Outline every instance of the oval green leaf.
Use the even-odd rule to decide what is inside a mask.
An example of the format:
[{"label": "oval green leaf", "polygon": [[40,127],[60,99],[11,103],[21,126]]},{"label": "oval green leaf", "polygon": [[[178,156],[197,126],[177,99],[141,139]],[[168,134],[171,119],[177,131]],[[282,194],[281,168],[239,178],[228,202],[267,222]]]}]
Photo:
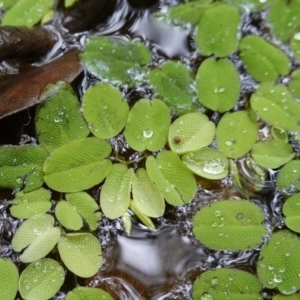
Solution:
[{"label": "oval green leaf", "polygon": [[224,57],[229,55],[236,51],[238,44],[238,27],[241,20],[239,12],[236,8],[225,5],[216,5],[211,8],[206,10],[203,14],[200,20],[197,30],[195,39],[197,46],[198,51],[203,55],[208,56],[213,54],[218,57]]},{"label": "oval green leaf", "polygon": [[300,131],[300,117],[299,113],[300,108],[300,104],[294,101],[293,97],[285,86],[281,84],[275,86],[270,82],[265,82],[267,83],[262,83],[256,91],[251,97],[250,102],[252,108],[259,117],[272,125],[285,130],[294,131]]},{"label": "oval green leaf", "polygon": [[111,161],[108,159],[103,159],[111,153],[111,146],[107,141],[94,137],[73,141],[54,150],[44,163],[44,179],[48,186],[55,190],[62,192],[78,192],[90,188],[99,183],[107,176],[111,168]]},{"label": "oval green leaf", "polygon": [[292,0],[287,2],[285,1],[275,1],[274,3],[270,8],[267,19],[271,30],[277,37],[283,41],[286,41],[300,24],[300,17],[299,19],[300,11],[300,6],[298,0]]},{"label": "oval green leaf", "polygon": [[61,200],[57,204],[55,208],[55,215],[58,220],[61,224],[64,227],[71,230],[78,230],[83,227],[83,222],[81,217],[79,213],[77,212],[76,207],[70,204],[69,202]]},{"label": "oval green leaf", "polygon": [[285,223],[288,228],[295,232],[300,233],[300,193],[298,193],[288,198],[285,202],[282,209],[283,213],[285,216]]},{"label": "oval green leaf", "polygon": [[38,145],[31,144],[33,145],[14,146],[8,145],[0,147],[0,187],[5,188],[14,189],[21,188],[25,184],[26,193],[40,187],[43,183],[43,175],[41,167],[45,160],[48,154],[44,148]]},{"label": "oval green leaf", "polygon": [[182,160],[191,171],[196,174],[202,177],[213,180],[218,180],[223,178],[227,176],[228,172],[228,161],[225,155],[216,149],[212,148],[204,148],[197,151],[192,152],[188,153],[182,157]]},{"label": "oval green leaf", "polygon": [[185,113],[192,110],[194,105],[192,102],[193,97],[195,96],[192,87],[193,81],[191,75],[189,71],[185,65],[181,63],[172,61],[168,61],[163,64],[160,68],[155,68],[151,70],[149,78],[151,85],[153,85],[155,90],[164,101],[170,106],[175,109],[176,112],[181,113]]},{"label": "oval green leaf", "polygon": [[129,107],[122,95],[121,92],[109,84],[102,83],[98,83],[87,90],[83,97],[82,112],[89,125],[91,132],[96,136],[104,139],[108,139],[113,137],[117,135],[124,127],[126,123],[129,111]]},{"label": "oval green leaf", "polygon": [[237,102],[239,96],[240,90],[240,85],[239,76],[236,69],[235,65],[230,61],[226,59],[221,59],[217,60],[213,58],[209,58],[204,61],[200,66],[197,73],[197,90],[200,103],[212,110],[220,112],[225,112],[233,108]]},{"label": "oval green leaf", "polygon": [[37,107],[35,118],[35,123],[36,131],[40,144],[44,146],[49,152],[71,141],[84,138],[89,135],[89,130],[80,110],[80,105],[76,95],[71,86],[67,83],[60,81],[56,83],[47,85],[40,97],[41,102]]},{"label": "oval green leaf", "polygon": [[77,211],[80,215],[87,223],[91,231],[92,230],[96,230],[98,226],[98,224],[101,219],[101,213],[97,210],[99,210],[99,207],[95,200],[87,193],[85,192],[78,192],[76,193],[69,193],[65,195],[67,202],[71,204],[72,206],[76,208]]},{"label": "oval green leaf", "polygon": [[14,250],[19,252],[24,249],[26,249],[20,257],[21,261],[26,263],[28,262],[32,262],[41,258],[48,254],[53,248],[59,240],[61,233],[60,229],[58,227],[54,227],[54,219],[50,214],[40,215],[34,216],[30,218],[23,222],[16,232],[12,240],[12,246]]},{"label": "oval green leaf", "polygon": [[160,217],[164,214],[165,208],[165,202],[163,197],[161,193],[154,183],[150,179],[145,169],[143,168],[139,168],[133,177],[132,186],[133,201],[136,208],[142,213],[147,216],[155,218]]},{"label": "oval green leaf", "polygon": [[50,191],[43,188],[40,188],[30,192],[26,193],[22,191],[15,194],[15,199],[9,202],[12,206],[10,209],[10,214],[16,218],[20,218],[24,219],[29,218],[37,214],[42,214],[47,212],[51,208],[52,204],[50,201],[51,197]]},{"label": "oval green leaf", "polygon": [[74,289],[67,294],[65,300],[87,300],[85,299],[92,300],[100,300],[98,299],[105,300],[113,300],[113,298],[106,292],[98,288],[84,287],[79,286]]},{"label": "oval green leaf", "polygon": [[17,293],[18,287],[19,276],[18,269],[14,263],[8,259],[0,258],[0,285],[1,295],[2,299],[9,300],[14,300]]},{"label": "oval green leaf", "polygon": [[252,149],[251,154],[256,163],[261,166],[265,168],[275,169],[285,164],[293,158],[295,154],[291,145],[282,140],[269,140],[261,141],[255,144]]},{"label": "oval green leaf", "polygon": [[207,146],[212,142],[215,134],[215,124],[209,120],[207,116],[201,113],[192,113],[186,114],[176,119],[172,124],[169,131],[169,135],[168,140],[171,150],[179,154],[185,153],[190,151],[194,151]]},{"label": "oval green leaf", "polygon": [[60,239],[58,243],[58,250],[62,260],[68,269],[75,274],[81,277],[86,278],[90,277],[96,274],[98,270],[101,266],[103,262],[102,256],[102,252],[99,240],[90,233],[75,233],[73,234],[67,234]]},{"label": "oval green leaf", "polygon": [[102,187],[100,197],[100,205],[103,212],[108,218],[113,219],[120,217],[126,212],[129,206],[130,200],[130,195],[132,180],[134,172],[132,168],[128,169],[125,165],[121,164],[114,164]]},{"label": "oval green leaf", "polygon": [[127,84],[131,86],[135,86],[144,80],[148,70],[144,66],[151,61],[151,54],[147,47],[141,43],[136,41],[126,41],[122,39],[116,39],[100,36],[89,38],[85,46],[85,52],[79,55],[79,56],[84,63],[89,72],[100,79],[107,79],[111,82],[118,84]]},{"label": "oval green leaf", "polygon": [[300,246],[300,242],[297,235],[288,230],[280,230],[272,235],[267,244],[264,245],[260,252],[257,267],[257,273],[260,280],[266,288],[272,289],[277,288],[282,294],[289,295],[295,293],[300,287],[300,278],[299,274],[300,266],[299,256]]},{"label": "oval green leaf", "polygon": [[253,112],[244,110],[231,113],[226,113],[221,119],[217,126],[216,133],[216,140],[219,150],[223,153],[230,158],[238,158],[246,154],[251,149],[255,142],[257,137],[258,131],[258,125]]},{"label": "oval green leaf", "polygon": [[292,160],[282,167],[279,172],[276,181],[277,186],[282,193],[287,194],[291,194],[297,192],[295,191],[300,191],[300,161],[298,160]]},{"label": "oval green leaf", "polygon": [[12,8],[8,10],[2,19],[1,25],[23,26],[32,27],[40,21],[43,17],[53,6],[55,1],[53,0],[19,0]]},{"label": "oval green leaf", "polygon": [[150,178],[156,185],[162,194],[166,201],[170,204],[175,206],[179,206],[188,203],[192,200],[196,193],[196,181],[193,174],[182,162],[177,154],[171,151],[164,151],[157,154],[156,160],[153,156],[149,156],[146,161],[146,169],[148,174]]},{"label": "oval green leaf", "polygon": [[[288,88],[293,95],[298,98],[300,98],[300,70],[295,70],[291,75],[291,80],[288,84]],[[300,36],[300,33],[299,34]],[[300,62],[300,59],[299,60]]]},{"label": "oval green leaf", "polygon": [[262,300],[263,298],[260,293],[262,286],[257,277],[247,272],[241,270],[225,268],[220,268],[222,269],[209,270],[201,274],[201,276],[194,282],[193,289],[194,287],[193,297],[194,299],[209,300],[234,300],[238,299],[253,300]]},{"label": "oval green leaf", "polygon": [[221,250],[232,250],[236,251],[252,249],[260,245],[264,236],[266,233],[266,229],[262,224],[264,218],[264,214],[258,206],[250,202],[241,200],[223,200],[212,204],[203,208],[197,213],[193,219],[193,231],[196,237],[206,246],[212,249]]},{"label": "oval green leaf", "polygon": [[146,150],[152,151],[156,151],[164,147],[166,143],[171,120],[169,110],[167,106],[163,101],[156,99],[149,100],[147,99],[141,99],[134,105],[129,114],[127,122],[124,133],[126,140],[130,147],[137,151],[142,151]]},{"label": "oval green leaf", "polygon": [[240,56],[243,62],[248,73],[256,80],[260,82],[269,81],[275,81],[279,75],[286,75],[289,71],[290,64],[289,59],[286,54],[276,47],[266,41],[261,37],[253,35],[249,35],[241,39],[239,47],[240,52]]},{"label": "oval green leaf", "polygon": [[63,268],[59,264],[59,263],[52,259],[46,258],[35,262],[26,267],[26,268],[22,273],[20,277],[19,286],[20,293],[23,299],[28,300],[46,300],[51,298],[57,293],[64,282],[65,278],[65,273]]}]

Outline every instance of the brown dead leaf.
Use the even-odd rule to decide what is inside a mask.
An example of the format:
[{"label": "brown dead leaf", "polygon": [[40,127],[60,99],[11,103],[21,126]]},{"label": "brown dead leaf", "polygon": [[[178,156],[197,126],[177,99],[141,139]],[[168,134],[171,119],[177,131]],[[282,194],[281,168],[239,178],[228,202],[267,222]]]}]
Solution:
[{"label": "brown dead leaf", "polygon": [[47,84],[62,80],[70,83],[82,72],[83,68],[78,59],[79,50],[73,50],[49,63],[39,67],[35,67],[31,66],[20,72],[20,74],[15,75],[11,75],[6,79],[7,76],[0,77],[0,119],[26,109],[35,105],[39,102],[39,95]]}]

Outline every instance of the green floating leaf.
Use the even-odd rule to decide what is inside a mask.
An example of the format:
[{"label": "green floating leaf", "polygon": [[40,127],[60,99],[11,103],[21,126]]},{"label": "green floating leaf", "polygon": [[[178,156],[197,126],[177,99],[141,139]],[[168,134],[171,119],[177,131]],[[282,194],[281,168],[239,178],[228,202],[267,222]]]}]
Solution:
[{"label": "green floating leaf", "polygon": [[[26,191],[30,191],[40,187],[43,183],[43,175],[41,171],[41,167],[45,160],[48,154],[43,147],[36,145],[12,146],[6,146],[0,147],[0,187],[4,188],[15,189],[22,187],[26,178]],[[31,177],[29,180],[29,176]]]},{"label": "green floating leaf", "polygon": [[291,76],[291,80],[288,84],[288,88],[293,95],[298,98],[300,98],[300,71],[299,69],[292,72]]},{"label": "green floating leaf", "polygon": [[300,61],[300,31],[298,31],[294,33],[290,42],[290,47],[294,54],[296,59],[299,61]]},{"label": "green floating leaf", "polygon": [[111,161],[108,159],[104,159],[111,153],[111,147],[109,143],[102,139],[94,137],[73,141],[59,148],[55,149],[45,162],[44,167],[44,179],[48,186],[55,190],[62,192],[78,192],[90,188],[99,183],[107,176],[111,168]]},{"label": "green floating leaf", "polygon": [[295,102],[292,96],[284,85],[280,84],[274,86],[271,82],[267,82],[261,84],[256,91],[251,97],[250,102],[252,108],[259,117],[272,125],[285,130],[294,131],[300,131],[300,114],[299,116],[300,104]]},{"label": "green floating leaf", "polygon": [[179,206],[188,203],[192,200],[196,193],[196,182],[193,173],[186,167],[177,154],[171,151],[164,151],[157,154],[156,160],[153,156],[149,156],[146,161],[146,169],[148,174],[150,178],[156,185],[162,194],[166,201],[170,204],[175,206]]},{"label": "green floating leaf", "polygon": [[295,232],[300,233],[300,193],[298,193],[288,198],[285,202],[282,209],[283,213],[285,216],[285,223],[288,228]]},{"label": "green floating leaf", "polygon": [[300,287],[300,279],[299,275],[300,265],[299,256],[300,246],[300,242],[297,235],[288,230],[280,230],[272,235],[267,244],[264,245],[260,252],[257,267],[258,278],[265,287],[271,289],[277,288],[282,294],[289,295],[295,293]]},{"label": "green floating leaf", "polygon": [[286,131],[276,127],[272,126],[271,131],[271,133],[274,139],[278,140],[282,140],[283,141],[288,142],[288,133]]},{"label": "green floating leaf", "polygon": [[271,299],[273,300],[300,300],[300,294],[288,295],[290,296],[278,294],[276,295],[274,295],[276,296]]},{"label": "green floating leaf", "polygon": [[54,227],[54,218],[48,214],[42,215],[37,215],[30,218],[23,222],[16,232],[12,240],[12,246],[14,250],[19,252],[25,249],[23,253],[20,257],[20,260],[25,263],[32,262],[36,260],[40,259],[45,256],[51,251],[58,241],[61,235],[61,231],[58,227]]},{"label": "green floating leaf", "polygon": [[80,215],[77,211],[75,206],[71,205],[70,203],[63,200],[62,200],[57,203],[57,204],[55,208],[55,215],[58,220],[61,224],[63,226],[68,229],[73,230],[77,230],[81,229],[83,225],[83,221]]},{"label": "green floating leaf", "polygon": [[85,52],[79,55],[79,56],[84,63],[89,72],[101,79],[107,79],[118,84],[127,84],[131,86],[134,86],[143,81],[148,71],[144,66],[151,61],[151,54],[147,47],[140,42],[132,41],[125,41],[121,39],[115,39],[104,37],[94,37],[89,38],[85,46]]},{"label": "green floating leaf", "polygon": [[197,88],[199,100],[202,104],[212,110],[220,112],[225,112],[233,108],[237,102],[239,96],[240,90],[240,85],[239,76],[236,69],[235,65],[230,61],[226,59],[221,59],[217,60],[213,58],[209,58],[204,61],[200,66],[197,73]]},{"label": "green floating leaf", "polygon": [[75,208],[82,218],[86,221],[89,226],[90,230],[96,230],[98,226],[98,224],[101,219],[101,214],[98,210],[99,210],[99,207],[95,200],[88,194],[85,192],[79,192],[75,193],[70,193],[66,194],[66,198],[67,202],[71,204]]},{"label": "green floating leaf", "polygon": [[204,148],[197,151],[192,152],[188,153],[182,157],[182,160],[191,171],[196,174],[202,177],[213,180],[218,180],[223,178],[227,176],[228,172],[228,161],[225,155],[220,152],[216,149],[210,148]]},{"label": "green floating leaf", "polygon": [[126,140],[130,147],[137,151],[142,151],[146,150],[152,151],[156,151],[164,147],[166,143],[169,129],[171,121],[169,109],[163,101],[156,99],[149,100],[147,99],[142,99],[135,103],[135,104],[130,111],[124,133]]},{"label": "green floating leaf", "polygon": [[128,169],[125,165],[121,164],[114,164],[102,187],[100,197],[100,205],[103,212],[108,218],[113,219],[120,217],[126,212],[129,206],[130,202],[130,195],[132,180],[134,172],[132,168]]},{"label": "green floating leaf", "polygon": [[36,130],[39,142],[49,151],[51,151],[71,141],[84,138],[89,134],[89,130],[85,121],[80,111],[80,104],[71,86],[64,82],[60,81],[56,83],[47,85],[40,97],[41,102],[37,107],[35,118],[35,122]]},{"label": "green floating leaf", "polygon": [[133,177],[132,186],[133,201],[137,209],[142,213],[147,216],[155,218],[159,217],[163,215],[165,210],[165,202],[163,197],[161,193],[154,183],[150,179],[145,169],[143,168],[139,168],[136,173]]},{"label": "green floating leaf", "polygon": [[96,136],[101,138],[108,139],[113,137],[119,134],[124,127],[126,123],[129,111],[129,107],[119,90],[108,84],[102,83],[98,83],[87,90],[83,97],[82,112],[88,123],[92,133]]},{"label": "green floating leaf", "polygon": [[2,19],[1,25],[24,26],[32,27],[39,22],[40,22],[46,12],[53,7],[55,0],[19,0],[15,4],[11,9],[6,12]]},{"label": "green floating leaf", "polygon": [[255,142],[257,137],[258,131],[258,125],[255,117],[251,111],[239,111],[231,113],[227,113],[222,117],[217,126],[216,133],[216,140],[219,150],[223,153],[230,158],[238,158],[246,154],[251,149]]},{"label": "green floating leaf", "polygon": [[298,28],[300,24],[300,19],[299,17],[300,13],[300,9],[299,0],[292,0],[290,1],[275,1],[273,5],[270,8],[268,15],[268,22],[272,31],[277,37],[283,41],[285,41],[293,35],[294,30]]},{"label": "green floating leaf", "polygon": [[253,35],[249,35],[241,39],[239,47],[240,52],[240,56],[243,62],[248,73],[256,80],[261,82],[268,81],[274,81],[281,75],[285,75],[289,72],[290,64],[289,59],[286,54],[276,47],[266,41],[261,37]]},{"label": "green floating leaf", "polygon": [[18,287],[19,275],[18,270],[15,264],[11,261],[7,259],[1,258],[0,259],[0,284],[1,296],[3,300],[14,300],[17,293]]},{"label": "green floating leaf", "polygon": [[263,10],[271,6],[276,0],[223,0],[226,4],[234,6],[238,8],[243,11],[249,11],[254,12]]},{"label": "green floating leaf", "polygon": [[238,200],[223,200],[212,204],[203,208],[197,213],[193,219],[193,231],[196,237],[206,246],[212,249],[221,250],[232,250],[236,251],[252,249],[258,246],[262,243],[262,237],[266,234],[266,230],[262,223],[264,219],[264,214],[258,206],[248,201]]},{"label": "green floating leaf", "polygon": [[169,131],[169,135],[168,140],[171,150],[175,152],[180,154],[185,153],[190,151],[194,151],[207,146],[212,142],[215,134],[215,126],[213,122],[209,120],[207,116],[201,113],[192,113],[186,114],[176,119],[172,124]]},{"label": "green floating leaf", "polygon": [[289,161],[286,165],[281,168],[278,174],[276,181],[277,186],[283,194],[290,194],[295,192],[296,191],[300,191],[300,161],[298,160]]},{"label": "green floating leaf", "polygon": [[30,192],[26,193],[22,191],[15,194],[15,199],[9,202],[12,206],[10,209],[10,214],[16,218],[20,218],[24,219],[29,218],[37,214],[41,214],[45,213],[50,209],[52,205],[50,201],[51,199],[51,195],[50,191],[43,188],[40,188]]},{"label": "green floating leaf", "polygon": [[183,4],[171,7],[168,9],[167,16],[171,19],[183,24],[189,23],[194,26],[198,25],[206,9],[210,7],[209,4],[213,1],[211,0],[203,0],[201,1],[195,1],[187,2]]},{"label": "green floating leaf", "polygon": [[185,113],[192,110],[194,106],[192,100],[195,95],[192,89],[193,80],[189,71],[185,65],[181,63],[172,61],[167,61],[159,68],[155,68],[151,70],[149,78],[150,82],[154,87],[156,91],[168,105],[174,108],[176,112],[181,113]]},{"label": "green floating leaf", "polygon": [[295,155],[295,154],[291,145],[282,140],[269,140],[261,141],[255,144],[252,149],[251,154],[256,163],[262,167],[267,168],[276,169],[283,165],[292,159]]},{"label": "green floating leaf", "polygon": [[82,287],[80,286],[67,293],[65,300],[87,300],[85,299],[92,300],[100,300],[98,299],[107,300],[113,300],[113,298],[106,292],[98,288]]},{"label": "green floating leaf", "polygon": [[199,23],[195,39],[197,46],[198,51],[203,55],[208,56],[213,54],[219,57],[224,57],[229,55],[236,51],[238,44],[238,27],[241,20],[240,15],[236,8],[225,5],[216,5],[211,8],[205,11],[202,16]]},{"label": "green floating leaf", "polygon": [[261,288],[262,290],[262,285],[257,278],[253,275],[247,272],[241,270],[225,268],[220,268],[222,269],[209,270],[201,274],[201,275],[194,283],[193,288],[194,286],[193,298],[201,300],[239,300],[243,299],[248,300],[262,300],[263,298],[260,294]]},{"label": "green floating leaf", "polygon": [[26,267],[26,268],[22,273],[20,277],[19,286],[20,293],[23,299],[28,300],[46,300],[51,298],[57,293],[64,282],[65,278],[65,273],[63,268],[59,264],[59,263],[52,259],[46,258],[47,259],[42,259],[35,262]]},{"label": "green floating leaf", "polygon": [[103,262],[102,256],[102,252],[99,240],[91,234],[87,233],[75,233],[73,234],[67,234],[60,239],[58,243],[58,250],[62,260],[68,269],[75,274],[80,277],[87,278],[95,275],[98,270],[101,266]]}]

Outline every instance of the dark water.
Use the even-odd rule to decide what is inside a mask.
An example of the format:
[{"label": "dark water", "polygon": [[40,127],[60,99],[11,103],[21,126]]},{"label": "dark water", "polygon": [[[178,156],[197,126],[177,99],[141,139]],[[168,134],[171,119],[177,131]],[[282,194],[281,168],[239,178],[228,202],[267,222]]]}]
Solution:
[{"label": "dark water", "polygon": [[[220,181],[213,181],[197,178],[198,186],[197,194],[190,204],[180,207],[168,206],[164,216],[154,221],[157,228],[156,232],[150,231],[134,219],[132,234],[127,237],[121,220],[109,220],[104,215],[97,232],[103,248],[104,264],[97,275],[87,280],[80,279],[69,273],[61,290],[53,299],[64,299],[66,293],[78,284],[103,288],[112,294],[115,299],[132,300],[192,299],[192,284],[196,277],[206,270],[218,267],[234,267],[255,274],[259,248],[243,252],[213,251],[200,244],[192,234],[191,218],[204,206],[221,199],[250,199],[260,206],[266,215],[265,224],[269,232],[284,225],[281,209],[283,199],[277,191],[275,183],[276,172],[268,171],[260,192],[255,192],[254,186],[260,181],[246,157],[237,161],[243,188],[237,188],[230,176]],[[56,46],[40,64],[47,62],[75,47],[82,49],[85,39],[92,34],[114,36],[126,39],[132,38],[141,40],[151,49],[153,56],[152,67],[170,58],[182,61],[196,71],[202,59],[196,51],[191,38],[193,33],[189,28],[174,27],[151,19],[151,12],[180,2],[178,1],[161,1],[147,9],[130,7],[126,1],[119,0],[114,13],[107,21],[91,31],[71,35],[61,28],[59,17],[50,27],[61,37]],[[11,248],[10,241],[20,222],[10,216],[6,201],[13,198],[11,191],[1,190],[0,195],[0,256],[12,259],[22,270],[25,266],[18,261],[18,256]],[[35,142],[35,138],[32,117],[34,108],[0,122],[0,135],[8,131],[5,143]],[[250,13],[245,11],[243,18],[242,34],[256,33],[269,38],[269,33],[263,22],[266,13]],[[241,96],[235,110],[243,108],[251,93],[255,88],[255,83],[246,73],[237,55],[233,54],[230,58],[237,66],[241,79]],[[110,140],[114,150],[113,155],[119,155],[132,162],[134,167],[140,167],[141,163],[137,162],[144,153],[134,153],[125,143],[123,134]],[[131,104],[141,98],[151,98],[155,95],[146,84],[135,89],[120,88]],[[72,84],[80,96],[86,89],[98,79],[85,74]],[[97,200],[101,186],[97,186],[89,191]],[[269,135],[269,128],[262,125],[260,135]],[[273,292],[264,289],[263,294],[266,299],[270,299]],[[1,66],[13,73],[13,66],[7,63]],[[220,114],[210,114],[212,120],[216,122],[220,119]]]}]

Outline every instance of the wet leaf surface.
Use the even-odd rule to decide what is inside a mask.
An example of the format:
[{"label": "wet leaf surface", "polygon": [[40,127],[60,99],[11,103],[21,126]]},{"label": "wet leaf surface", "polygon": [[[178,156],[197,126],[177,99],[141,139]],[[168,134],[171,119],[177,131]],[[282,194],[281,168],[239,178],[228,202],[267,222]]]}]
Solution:
[{"label": "wet leaf surface", "polygon": [[62,80],[71,83],[82,71],[82,67],[77,57],[78,53],[77,49],[69,52],[49,63],[39,67],[27,67],[23,69],[20,69],[20,74],[8,76],[7,79],[4,75],[1,81],[0,86],[1,91],[0,100],[0,119],[33,106],[39,103],[39,96],[46,85],[57,81]]},{"label": "wet leaf surface", "polygon": [[290,197],[285,201],[282,210],[283,208],[283,213],[285,216],[285,223],[288,228],[295,232],[300,233],[300,193],[297,193]]}]

